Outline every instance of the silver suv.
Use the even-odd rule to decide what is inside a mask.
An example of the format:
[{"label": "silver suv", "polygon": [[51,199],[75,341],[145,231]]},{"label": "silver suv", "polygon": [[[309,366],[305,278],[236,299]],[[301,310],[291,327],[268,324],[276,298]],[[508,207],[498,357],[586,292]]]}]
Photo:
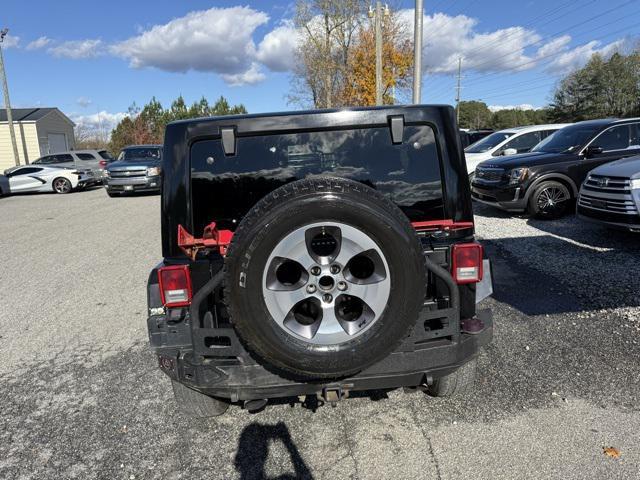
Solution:
[{"label": "silver suv", "polygon": [[606,225],[610,227],[619,228],[636,232],[640,232],[640,155],[605,164],[591,171],[580,189],[577,208],[577,213],[581,218]]},{"label": "silver suv", "polygon": [[55,166],[73,168],[84,173],[91,172],[96,182],[102,181],[104,169],[107,164],[115,160],[107,150],[89,150],[76,150],[46,155],[32,162],[33,164],[51,166]]}]

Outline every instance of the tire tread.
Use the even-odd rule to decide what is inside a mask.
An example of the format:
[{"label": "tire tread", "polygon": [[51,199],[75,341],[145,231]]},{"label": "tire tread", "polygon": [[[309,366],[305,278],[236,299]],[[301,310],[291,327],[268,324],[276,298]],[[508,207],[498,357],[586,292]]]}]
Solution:
[{"label": "tire tread", "polygon": [[[344,192],[349,191],[360,194],[366,194],[375,201],[390,215],[395,217],[407,228],[412,229],[410,221],[398,206],[371,187],[355,181],[337,177],[325,176],[317,176],[286,184],[268,194],[256,203],[242,220],[235,231],[224,262],[224,276],[223,289],[228,289],[229,265],[234,263],[237,257],[243,254],[242,249],[238,247],[236,239],[244,237],[246,231],[251,229],[255,223],[264,217],[275,206],[287,198],[306,193],[319,193],[339,189]],[[234,322],[234,326],[237,331],[242,342],[250,352],[258,353],[258,356],[270,360],[265,355],[261,355],[258,348],[250,341],[251,335],[243,324]],[[239,313],[229,299],[230,295],[223,295],[224,303],[231,319],[238,318]],[[322,376],[317,374],[308,374],[298,371],[294,376],[305,379],[316,379]],[[393,342],[393,351],[400,345],[408,333],[408,331]],[[294,373],[286,366],[270,362],[274,366],[290,374]],[[422,252],[419,240],[416,235],[415,240],[417,249]],[[426,280],[426,260],[424,266]],[[421,258],[425,257],[421,253]]]}]

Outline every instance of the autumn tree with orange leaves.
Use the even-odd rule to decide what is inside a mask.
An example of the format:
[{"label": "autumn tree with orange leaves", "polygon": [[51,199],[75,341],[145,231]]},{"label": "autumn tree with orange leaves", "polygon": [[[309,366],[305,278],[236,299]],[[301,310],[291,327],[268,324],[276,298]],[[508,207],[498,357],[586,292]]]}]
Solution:
[{"label": "autumn tree with orange leaves", "polygon": [[[413,43],[409,38],[405,27],[399,20],[397,16],[392,13],[389,17],[385,17],[383,24],[383,104],[390,104],[399,103],[397,98],[404,99],[412,86],[413,64]],[[358,33],[350,55],[350,68],[340,96],[343,105],[369,106],[375,105],[376,99],[375,70],[375,33],[374,22],[370,21]]]},{"label": "autumn tree with orange leaves", "polygon": [[[292,87],[288,98],[289,102],[303,107],[322,108],[333,108],[347,106],[364,106],[375,105],[375,36],[374,23],[367,15],[368,0],[298,0],[296,7],[295,24],[299,37],[299,43],[296,55],[298,62],[292,76]],[[387,104],[398,103],[406,99],[412,82],[413,44],[406,23],[392,10],[391,14],[385,17],[383,23],[383,102]]]}]

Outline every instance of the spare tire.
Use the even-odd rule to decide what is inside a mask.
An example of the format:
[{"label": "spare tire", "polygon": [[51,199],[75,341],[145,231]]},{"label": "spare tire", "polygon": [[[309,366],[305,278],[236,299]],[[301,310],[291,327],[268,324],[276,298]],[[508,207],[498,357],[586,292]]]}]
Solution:
[{"label": "spare tire", "polygon": [[361,183],[333,177],[316,177],[290,183],[275,190],[260,201],[246,214],[235,232],[225,260],[225,299],[231,320],[247,348],[269,365],[304,378],[334,378],[348,376],[364,369],[390,354],[406,336],[416,321],[425,296],[426,269],[421,244],[407,218],[397,206],[371,188]]}]

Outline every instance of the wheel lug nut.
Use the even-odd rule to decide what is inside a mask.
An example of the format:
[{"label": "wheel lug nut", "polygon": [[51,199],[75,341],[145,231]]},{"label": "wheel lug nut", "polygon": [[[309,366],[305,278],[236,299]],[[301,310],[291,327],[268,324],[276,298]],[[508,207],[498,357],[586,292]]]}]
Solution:
[{"label": "wheel lug nut", "polygon": [[315,293],[316,289],[316,286],[314,284],[310,284],[306,287],[306,291],[311,294]]},{"label": "wheel lug nut", "polygon": [[312,274],[316,276],[320,275],[321,271],[320,267],[316,266],[313,266],[310,271],[311,271]]},{"label": "wheel lug nut", "polygon": [[343,291],[344,291],[347,289],[347,285],[346,282],[342,281],[339,281],[337,284],[337,286],[338,290]]},{"label": "wheel lug nut", "polygon": [[323,301],[326,303],[331,303],[333,299],[332,295],[330,294],[324,294],[323,297]]},{"label": "wheel lug nut", "polygon": [[338,274],[340,271],[340,266],[336,265],[332,265],[330,269],[330,272],[333,274]]}]

